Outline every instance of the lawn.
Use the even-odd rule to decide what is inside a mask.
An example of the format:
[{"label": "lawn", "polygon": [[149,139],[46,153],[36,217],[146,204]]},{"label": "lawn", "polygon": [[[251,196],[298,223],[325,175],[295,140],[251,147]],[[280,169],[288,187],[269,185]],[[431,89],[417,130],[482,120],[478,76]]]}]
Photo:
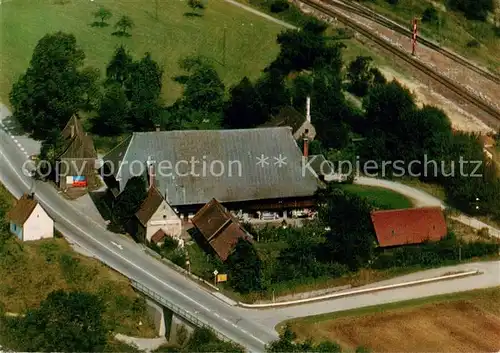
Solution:
[{"label": "lawn", "polygon": [[[440,22],[433,24],[419,22],[420,31],[423,35],[440,43],[444,46],[454,50],[468,58],[475,60],[494,71],[499,72],[500,68],[500,61],[498,55],[500,48],[500,39],[494,31],[492,23],[488,23],[466,20],[462,14],[448,10],[444,7],[445,0],[428,1],[408,0],[400,0],[397,6],[391,5],[385,0],[371,0],[362,4],[388,17],[409,28],[411,22],[414,17],[420,18],[424,10],[431,5],[431,3],[437,4],[440,16]],[[473,40],[477,40],[482,45],[478,48],[471,48],[466,45]]]},{"label": "lawn", "polygon": [[[134,292],[127,279],[95,259],[89,258],[76,253],[64,239],[58,238],[22,243],[10,236],[3,245],[0,240],[0,304],[6,312],[19,313],[29,308],[37,307],[44,298],[51,292],[58,289],[84,291],[98,294],[104,301],[105,307],[104,320],[112,326],[114,332],[141,337],[156,337],[153,321],[148,316],[144,300]],[[13,204],[13,198],[0,183],[0,207],[4,209]]]},{"label": "lawn", "polygon": [[376,207],[382,209],[402,209],[411,208],[413,205],[411,200],[404,196],[394,191],[378,187],[350,184],[348,184],[339,186],[346,191],[368,199],[368,201]]},{"label": "lawn", "polygon": [[[37,41],[45,34],[60,31],[73,33],[87,57],[86,64],[104,70],[115,48],[121,44],[125,45],[137,59],[149,51],[164,70],[163,87],[163,97],[166,103],[171,103],[181,93],[181,86],[172,81],[172,77],[180,74],[178,63],[179,59],[191,55],[203,55],[212,59],[217,70],[226,84],[233,84],[246,75],[253,79],[277,55],[278,49],[275,37],[284,28],[279,25],[223,1],[209,1],[202,17],[187,17],[183,15],[190,10],[186,1],[124,0],[98,0],[94,2],[87,0],[14,0],[1,3],[0,47],[3,54],[0,58],[0,101],[8,104],[8,94],[13,83],[26,69]],[[119,38],[110,34],[115,31],[114,25],[123,14],[131,17],[135,25],[131,32],[131,38]],[[91,27],[90,24],[96,20],[92,14],[101,6],[108,8],[114,16],[107,22],[111,25],[105,28]],[[226,35],[226,63],[223,67],[224,31]],[[158,3],[158,20],[155,19],[155,3]]]},{"label": "lawn", "polygon": [[335,341],[347,349],[353,349],[358,346],[364,346],[378,352],[497,352],[500,348],[500,286],[488,289],[473,291],[376,306],[354,310],[292,320],[290,323],[293,331],[297,333],[299,340],[311,338],[315,341],[328,340]]}]

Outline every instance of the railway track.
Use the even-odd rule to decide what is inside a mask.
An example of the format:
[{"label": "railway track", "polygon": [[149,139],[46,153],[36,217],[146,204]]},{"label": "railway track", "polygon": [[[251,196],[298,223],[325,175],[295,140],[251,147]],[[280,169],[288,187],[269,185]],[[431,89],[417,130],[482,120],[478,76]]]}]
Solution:
[{"label": "railway track", "polygon": [[[409,39],[413,34],[411,30],[386,18],[367,8],[361,5],[351,1],[339,0],[331,1],[333,0],[321,0],[330,5],[338,7],[368,19],[384,26],[400,34],[406,35]],[[418,38],[418,42],[426,46],[471,70],[497,84],[500,84],[500,77],[483,68],[478,66],[459,55],[451,51],[440,46],[434,42],[423,37],[419,36]]]},{"label": "railway track", "polygon": [[366,37],[384,49],[390,52],[399,58],[446,87],[454,93],[469,103],[487,113],[495,120],[496,124],[500,126],[500,111],[491,106],[481,99],[450,79],[438,73],[428,66],[418,60],[410,54],[396,47],[372,32],[367,28],[359,24],[343,13],[336,11],[317,2],[310,0],[299,0],[304,4],[324,14],[335,18],[341,22],[352,28],[357,32]]}]

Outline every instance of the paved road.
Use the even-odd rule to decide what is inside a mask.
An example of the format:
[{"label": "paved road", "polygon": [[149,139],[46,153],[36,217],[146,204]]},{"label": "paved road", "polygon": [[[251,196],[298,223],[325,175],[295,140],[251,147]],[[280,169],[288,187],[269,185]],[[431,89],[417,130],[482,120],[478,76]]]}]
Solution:
[{"label": "paved road", "polygon": [[[243,345],[251,352],[263,352],[265,343],[277,338],[277,334],[273,328],[275,324],[284,319],[382,303],[470,289],[500,285],[499,262],[481,264],[467,265],[468,268],[480,268],[485,271],[484,275],[413,287],[409,289],[402,288],[374,294],[368,294],[278,309],[264,310],[251,310],[232,306],[211,295],[207,291],[178,273],[147,255],[134,242],[109,232],[98,223],[77,210],[70,202],[63,199],[51,185],[35,182],[35,191],[38,199],[55,221],[58,229],[71,242],[76,243],[116,270],[128,277],[141,283],[194,315],[231,339]],[[12,139],[0,126],[0,180],[17,198],[33,186],[32,179],[24,175],[22,169],[26,156]],[[429,276],[428,272],[410,275],[413,276]]]},{"label": "paved road", "polygon": [[[186,310],[211,326],[231,339],[242,344],[252,352],[263,352],[265,343],[277,338],[277,333],[242,316],[242,311],[230,306],[213,296],[208,294],[205,290],[178,273],[147,255],[133,242],[109,232],[93,220],[80,213],[67,201],[62,198],[52,186],[37,181],[35,189],[36,195],[41,204],[54,219],[56,223],[56,227],[71,241],[86,249],[108,265],[126,276],[139,282],[170,300],[178,306]],[[6,132],[0,129],[0,164],[1,168],[0,181],[17,197],[30,189],[33,181],[22,173],[22,165],[27,158]],[[112,244],[112,242],[121,245],[122,249]]]}]

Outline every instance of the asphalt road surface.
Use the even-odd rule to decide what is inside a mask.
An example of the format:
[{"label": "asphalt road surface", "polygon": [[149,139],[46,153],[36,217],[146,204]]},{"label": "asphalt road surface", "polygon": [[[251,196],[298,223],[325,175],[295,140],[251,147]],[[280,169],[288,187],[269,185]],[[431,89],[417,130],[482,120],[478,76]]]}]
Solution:
[{"label": "asphalt road surface", "polygon": [[[257,310],[245,309],[228,304],[212,295],[205,289],[144,253],[141,248],[130,240],[109,232],[93,220],[77,210],[50,185],[45,183],[35,182],[23,172],[23,164],[28,159],[14,141],[0,126],[0,181],[17,197],[34,188],[37,198],[42,205],[55,220],[57,229],[70,241],[77,244],[111,267],[128,277],[141,283],[190,313],[231,339],[243,345],[251,352],[263,352],[266,343],[279,337],[273,327],[279,322],[286,319],[396,301],[452,292],[500,285],[500,262],[494,262],[462,265],[454,268],[480,269],[484,271],[483,275],[407,288],[402,288],[370,294],[365,294],[313,303],[276,309]],[[431,272],[428,271],[390,280],[394,283],[413,279],[429,277]],[[438,271],[443,275],[444,269],[430,271]]]}]

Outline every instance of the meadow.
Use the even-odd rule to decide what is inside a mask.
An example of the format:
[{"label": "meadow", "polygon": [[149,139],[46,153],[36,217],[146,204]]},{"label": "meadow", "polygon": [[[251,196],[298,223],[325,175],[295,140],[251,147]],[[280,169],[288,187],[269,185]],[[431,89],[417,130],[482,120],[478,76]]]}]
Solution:
[{"label": "meadow", "polygon": [[500,347],[500,286],[487,289],[426,298],[329,314],[290,321],[292,330],[298,334],[298,339],[302,340],[310,338],[317,342],[323,340],[334,340],[346,349],[353,349],[361,345],[378,352],[497,352]]},{"label": "meadow", "polygon": [[[221,0],[209,1],[205,10],[196,10],[202,16],[186,16],[191,10],[185,0],[95,0],[11,0],[2,2],[0,6],[0,46],[2,53],[0,60],[0,101],[8,105],[8,95],[14,82],[26,69],[37,41],[46,34],[61,31],[74,34],[78,44],[86,54],[86,65],[99,68],[102,76],[115,49],[120,45],[125,45],[137,60],[149,51],[164,71],[162,96],[167,104],[173,102],[181,92],[181,86],[174,82],[171,78],[180,74],[179,60],[187,56],[200,55],[208,57],[213,63],[224,82],[228,85],[236,83],[245,76],[256,78],[263,68],[274,59],[278,51],[276,36],[284,27]],[[119,37],[111,35],[115,30],[114,24],[124,15],[129,16],[134,22],[130,37]],[[106,21],[110,25],[102,28],[90,26],[97,20],[93,15],[102,6],[111,11],[112,17]]]}]

